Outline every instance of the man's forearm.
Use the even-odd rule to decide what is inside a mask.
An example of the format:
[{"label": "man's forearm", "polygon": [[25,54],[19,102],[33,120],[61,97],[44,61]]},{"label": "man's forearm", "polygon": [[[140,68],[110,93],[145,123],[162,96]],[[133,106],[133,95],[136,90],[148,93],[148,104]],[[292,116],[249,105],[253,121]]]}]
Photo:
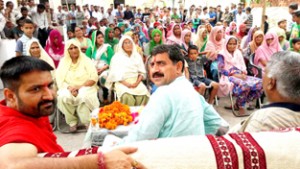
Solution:
[{"label": "man's forearm", "polygon": [[22,159],[10,162],[10,164],[5,168],[16,169],[24,169],[33,168],[54,169],[58,168],[69,169],[95,169],[99,168],[98,165],[98,156],[96,155],[89,155],[85,156],[70,158],[37,158],[39,157],[33,158],[28,158],[26,159],[22,158]]}]

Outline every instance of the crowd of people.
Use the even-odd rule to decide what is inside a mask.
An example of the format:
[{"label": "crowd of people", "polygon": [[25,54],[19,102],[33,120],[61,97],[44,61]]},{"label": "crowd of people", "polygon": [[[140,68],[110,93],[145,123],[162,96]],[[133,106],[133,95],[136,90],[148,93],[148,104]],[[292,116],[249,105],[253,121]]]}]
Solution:
[{"label": "crowd of people", "polygon": [[[251,7],[245,7],[244,3],[233,4],[223,12],[221,6],[214,7],[198,6],[192,5],[189,9],[164,7],[145,8],[143,9],[130,6],[117,5],[116,10],[113,4],[105,11],[103,7],[85,5],[81,7],[71,3],[70,9],[66,6],[58,6],[58,12],[54,12],[48,3],[35,5],[32,0],[21,2],[17,10],[15,10],[12,2],[8,1],[5,5],[3,37],[16,39],[16,56],[27,55],[36,57],[46,61],[55,69],[52,73],[58,88],[58,107],[66,116],[66,121],[70,127],[70,131],[76,131],[78,122],[75,112],[89,112],[100,105],[97,93],[98,87],[102,88],[103,94],[100,98],[101,103],[108,104],[109,100],[108,96],[110,89],[114,91],[119,101],[130,106],[146,105],[150,96],[158,86],[149,79],[148,64],[154,48],[162,44],[177,45],[184,57],[185,64],[183,74],[193,85],[196,91],[202,95],[209,93],[208,103],[213,105],[218,97],[226,96],[230,93],[237,98],[235,104],[224,108],[238,110],[237,116],[245,116],[249,115],[246,109],[254,110],[253,100],[258,99],[263,95],[262,82],[257,70],[252,69],[248,63],[252,62],[261,68],[264,75],[266,65],[274,53],[288,50],[300,52],[300,32],[298,28],[300,23],[300,11],[297,3],[292,3],[289,7],[289,11],[292,17],[292,21],[285,19],[279,19],[276,27],[270,29],[266,20],[264,30],[253,24],[253,16],[251,12]],[[79,119],[88,127],[88,113],[84,115],[79,115]],[[64,32],[58,27],[67,26],[67,37],[63,37]],[[8,27],[12,25],[16,25],[12,30]]]},{"label": "crowd of people", "polygon": [[[266,21],[264,31],[254,24],[250,6],[246,8],[243,3],[226,7],[224,13],[221,6],[213,7],[192,6],[188,9],[181,8],[158,7],[141,9],[134,7],[118,5],[115,10],[113,4],[105,12],[103,7],[95,6],[77,6],[71,3],[69,11],[67,6],[58,6],[58,14],[51,9],[48,3],[35,5],[32,0],[21,2],[18,11],[14,10],[13,2],[7,1],[4,14],[0,14],[1,38],[11,38],[16,40],[16,57],[5,62],[0,71],[0,75],[5,87],[4,92],[5,102],[1,102],[0,109],[6,110],[1,115],[0,128],[13,121],[4,121],[11,118],[23,125],[24,119],[37,124],[26,124],[26,135],[15,136],[7,135],[0,136],[0,155],[11,150],[19,152],[14,146],[28,149],[28,158],[41,152],[59,152],[64,150],[57,144],[50,125],[42,126],[49,121],[47,117],[54,112],[56,105],[65,116],[70,132],[76,132],[79,121],[89,128],[90,112],[109,102],[108,96],[111,89],[115,94],[117,99],[124,104],[131,106],[145,105],[138,122],[119,144],[148,139],[211,134],[222,135],[227,132],[229,125],[216,111],[212,106],[217,98],[231,94],[236,97],[236,103],[225,108],[238,110],[237,116],[248,116],[246,109],[253,110],[252,101],[261,97],[264,93],[272,104],[254,113],[244,122],[235,127],[237,132],[269,130],[278,128],[299,126],[298,116],[293,112],[299,112],[300,36],[300,11],[296,2],[288,6],[293,19],[290,26],[288,19],[279,19],[277,27],[269,29]],[[84,158],[76,158],[74,162],[83,164],[84,160],[93,161],[91,167],[102,166],[105,162],[109,169],[115,167],[114,156],[122,157],[125,168],[143,168],[142,164],[124,155],[137,150],[128,148]],[[282,118],[279,115],[268,120],[274,113],[273,109],[278,107],[290,116]],[[36,140],[30,131],[33,129],[42,133],[40,141]],[[262,77],[257,76],[258,72],[250,67],[251,62],[261,68]],[[67,27],[67,37],[63,37],[63,32],[57,28],[64,25]],[[35,159],[26,164],[34,168],[40,164],[35,163]],[[100,87],[104,94],[99,99],[98,92]],[[0,10],[4,9],[4,1],[0,0]],[[207,102],[203,98],[207,90],[209,94]],[[63,161],[56,161],[58,165],[63,165]],[[19,133],[19,127],[12,131]],[[23,142],[31,144],[18,145]],[[44,140],[48,145],[42,144]]]}]

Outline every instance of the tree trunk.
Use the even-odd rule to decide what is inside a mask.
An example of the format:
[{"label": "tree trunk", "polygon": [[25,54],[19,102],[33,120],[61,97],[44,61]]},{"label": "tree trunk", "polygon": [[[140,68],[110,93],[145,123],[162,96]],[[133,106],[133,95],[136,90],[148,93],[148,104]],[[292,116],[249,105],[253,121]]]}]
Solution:
[{"label": "tree trunk", "polygon": [[261,0],[262,6],[263,4],[262,9],[262,17],[261,30],[264,31],[264,24],[266,9],[266,0]]}]

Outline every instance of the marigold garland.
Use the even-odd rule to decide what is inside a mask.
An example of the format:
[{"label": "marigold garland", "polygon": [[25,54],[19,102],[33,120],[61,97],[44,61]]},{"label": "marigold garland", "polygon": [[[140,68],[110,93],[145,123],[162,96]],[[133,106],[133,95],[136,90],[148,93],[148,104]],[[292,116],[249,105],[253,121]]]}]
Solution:
[{"label": "marigold garland", "polygon": [[98,120],[99,126],[102,128],[106,128],[110,130],[116,129],[115,128],[119,125],[125,125],[125,126],[129,124],[133,121],[133,118],[130,111],[130,107],[121,103],[117,101],[116,101],[111,104],[99,109]]}]

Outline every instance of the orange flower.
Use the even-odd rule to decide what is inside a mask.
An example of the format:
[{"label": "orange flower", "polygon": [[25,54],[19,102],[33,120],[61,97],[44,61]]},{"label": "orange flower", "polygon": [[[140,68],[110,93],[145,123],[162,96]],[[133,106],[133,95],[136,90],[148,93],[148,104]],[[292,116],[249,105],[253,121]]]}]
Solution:
[{"label": "orange flower", "polygon": [[125,105],[117,101],[116,101],[111,104],[106,106],[105,106],[99,110],[98,118],[99,126],[102,128],[106,128],[110,130],[116,129],[115,128],[119,125],[126,125],[130,124],[133,120],[132,115],[131,117],[130,107],[127,105]]}]

